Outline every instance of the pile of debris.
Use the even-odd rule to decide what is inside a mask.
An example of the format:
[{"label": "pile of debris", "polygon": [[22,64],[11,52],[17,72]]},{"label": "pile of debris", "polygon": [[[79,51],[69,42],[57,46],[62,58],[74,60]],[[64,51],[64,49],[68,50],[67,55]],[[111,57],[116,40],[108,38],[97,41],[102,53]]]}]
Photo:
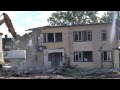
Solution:
[{"label": "pile of debris", "polygon": [[12,78],[17,79],[95,79],[110,78],[120,78],[120,69],[82,69],[68,68],[64,67],[58,68],[49,67],[39,66],[26,68],[18,68],[18,66],[20,67],[19,65],[17,66],[6,66],[2,68],[4,69],[0,70],[0,78],[4,78],[3,79],[5,78],[10,79],[10,78],[14,79]]},{"label": "pile of debris", "polygon": [[56,68],[51,68],[40,66],[38,67],[32,67],[23,69],[22,67],[22,69],[17,67],[5,67],[1,70],[0,71],[0,79],[10,79],[10,78],[14,79],[12,78],[17,79],[26,79],[24,78],[29,79],[72,79],[72,77],[67,77],[59,75],[60,74],[59,69],[59,68],[54,69]]}]

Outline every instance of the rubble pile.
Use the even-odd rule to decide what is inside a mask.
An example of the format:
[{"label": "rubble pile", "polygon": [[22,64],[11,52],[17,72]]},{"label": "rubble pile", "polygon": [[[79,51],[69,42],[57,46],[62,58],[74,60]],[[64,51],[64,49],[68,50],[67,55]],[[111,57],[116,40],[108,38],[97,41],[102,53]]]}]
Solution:
[{"label": "rubble pile", "polygon": [[11,66],[4,67],[4,68],[0,70],[0,79],[100,79],[104,78],[102,79],[107,78],[120,78],[120,69],[90,69],[92,70],[88,69],[79,69],[63,68],[52,68],[51,66],[51,68],[40,66],[35,67],[23,68],[18,68],[19,64],[18,66],[13,66],[9,67]]},{"label": "rubble pile", "polygon": [[26,79],[24,78],[29,79],[72,79],[72,77],[67,77],[59,75],[58,76],[59,72],[58,69],[54,70],[56,69],[50,68],[49,69],[44,67],[44,70],[42,66],[40,70],[40,67],[38,68],[39,67],[33,68],[20,69],[16,68],[15,70],[15,67],[13,68],[14,67],[7,69],[2,68],[4,69],[0,70],[0,79],[5,79],[3,78],[8,79],[14,79],[12,78],[17,79],[17,78],[20,79]]}]

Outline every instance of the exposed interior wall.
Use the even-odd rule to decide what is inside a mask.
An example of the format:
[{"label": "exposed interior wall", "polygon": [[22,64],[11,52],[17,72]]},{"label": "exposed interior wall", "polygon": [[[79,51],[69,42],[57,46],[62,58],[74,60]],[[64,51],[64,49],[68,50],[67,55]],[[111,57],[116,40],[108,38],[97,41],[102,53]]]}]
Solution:
[{"label": "exposed interior wall", "polygon": [[31,34],[31,38],[29,39],[29,43],[27,44],[26,51],[27,53],[26,57],[27,59],[26,60],[28,68],[30,66],[43,66],[44,64],[44,55],[43,50],[41,50],[38,48],[40,45],[42,41],[43,40],[39,40],[40,34],[41,36],[41,31],[39,30],[37,31],[33,31]]},{"label": "exposed interior wall", "polygon": [[44,64],[44,55],[43,50],[42,52],[38,52],[37,55],[38,61],[40,66],[43,66]]}]

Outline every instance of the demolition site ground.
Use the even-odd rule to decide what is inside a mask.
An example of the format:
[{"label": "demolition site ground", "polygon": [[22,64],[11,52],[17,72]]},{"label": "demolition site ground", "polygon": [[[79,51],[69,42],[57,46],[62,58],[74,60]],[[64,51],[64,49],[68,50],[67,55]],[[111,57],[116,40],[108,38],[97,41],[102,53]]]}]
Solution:
[{"label": "demolition site ground", "polygon": [[15,67],[11,67],[13,68],[2,68],[0,71],[0,79],[111,79],[111,78],[115,79],[119,79],[120,77],[120,69],[78,69],[65,67],[57,68],[51,68],[41,69],[41,67],[37,68],[21,69],[21,70]]}]

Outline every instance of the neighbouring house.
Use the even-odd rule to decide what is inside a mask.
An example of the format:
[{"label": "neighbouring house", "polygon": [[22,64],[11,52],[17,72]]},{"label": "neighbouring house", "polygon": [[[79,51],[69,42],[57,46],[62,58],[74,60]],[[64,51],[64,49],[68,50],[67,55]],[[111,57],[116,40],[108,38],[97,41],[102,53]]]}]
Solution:
[{"label": "neighbouring house", "polygon": [[[119,58],[120,38],[120,34],[119,36],[120,30],[119,26],[118,21],[115,28],[115,33],[112,33],[112,23],[106,23],[90,24],[63,26],[45,26],[36,28],[28,29],[28,31],[32,30],[32,46],[32,54],[28,56],[31,57],[31,61],[32,61],[39,65],[42,65],[50,67],[51,66],[63,66],[64,63],[71,65],[69,66],[74,66],[77,68],[119,68],[120,66]],[[112,36],[115,35],[115,37]],[[113,37],[112,39],[110,38]]]}]

